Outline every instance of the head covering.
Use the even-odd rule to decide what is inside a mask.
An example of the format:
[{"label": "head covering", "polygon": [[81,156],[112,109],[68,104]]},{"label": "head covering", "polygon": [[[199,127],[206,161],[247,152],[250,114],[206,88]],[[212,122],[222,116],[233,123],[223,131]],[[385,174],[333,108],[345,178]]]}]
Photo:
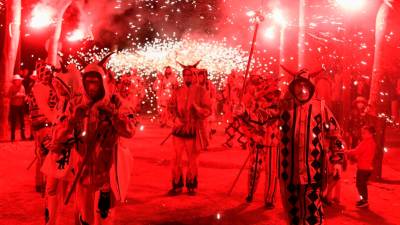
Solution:
[{"label": "head covering", "polygon": [[[313,83],[312,83],[310,79],[316,76],[322,72],[322,70],[316,71],[318,72],[309,73],[309,69],[302,69],[299,71],[295,73],[288,69],[282,65],[281,64],[282,69],[294,77],[294,79],[290,82],[289,87],[289,91],[292,96],[293,97],[302,104],[306,103],[311,100],[315,92],[315,87]],[[295,90],[296,85],[300,85],[299,84],[305,85],[303,86],[308,89],[309,93],[309,95],[308,99],[304,100],[300,100],[296,95]]]},{"label": "head covering", "polygon": [[353,105],[356,105],[358,103],[364,103],[366,106],[368,103],[367,99],[362,96],[358,96],[353,102]]},{"label": "head covering", "polygon": [[106,78],[104,69],[95,63],[91,63],[93,64],[89,64],[84,70],[82,76],[83,86],[86,94],[87,90],[86,83],[86,79],[89,77],[93,77],[98,78],[101,84],[100,90],[100,94],[99,99],[103,99],[105,97],[106,93],[106,89],[104,86],[106,82],[105,81]]},{"label": "head covering", "polygon": [[101,87],[99,100],[100,99],[104,99],[104,97],[106,97],[107,88],[104,86],[107,84],[106,80],[107,78],[105,65],[108,59],[113,53],[114,52],[112,52],[107,55],[99,62],[92,63],[86,66],[83,70],[82,78],[85,94],[87,90],[85,84],[87,83],[85,82],[88,77],[94,77],[99,79],[101,83]]},{"label": "head covering", "polygon": [[[310,79],[303,77],[300,75],[296,75],[292,82],[289,85],[289,91],[292,95],[294,97],[302,104],[306,103],[311,100],[315,92],[315,88],[314,84],[310,81]],[[298,84],[303,84],[305,88],[307,88],[309,91],[309,95],[308,99],[304,100],[301,100],[297,98],[299,96],[296,96],[295,89],[296,85],[300,85]]]},{"label": "head covering", "polygon": [[256,99],[262,98],[263,97],[271,93],[275,93],[280,94],[281,92],[281,91],[278,86],[278,81],[276,80],[272,80],[266,80],[263,84],[259,86],[258,91],[256,94]]},{"label": "head covering", "polygon": [[18,74],[16,74],[14,75],[12,80],[23,80],[23,78]]}]

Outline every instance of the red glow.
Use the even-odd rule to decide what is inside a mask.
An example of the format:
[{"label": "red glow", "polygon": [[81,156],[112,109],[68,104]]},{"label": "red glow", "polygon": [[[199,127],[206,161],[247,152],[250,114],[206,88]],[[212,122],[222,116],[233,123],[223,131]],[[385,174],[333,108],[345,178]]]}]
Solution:
[{"label": "red glow", "polygon": [[53,21],[54,10],[49,6],[47,5],[41,4],[39,4],[35,6],[32,12],[32,16],[29,26],[35,28],[43,28],[49,26]]},{"label": "red glow", "polygon": [[84,32],[82,30],[78,29],[76,30],[71,33],[70,32],[67,38],[68,41],[73,42],[82,40],[84,37]]},{"label": "red glow", "polygon": [[355,11],[358,10],[362,9],[366,4],[366,1],[364,0],[336,0],[336,3],[343,8],[347,10]]},{"label": "red glow", "polygon": [[285,27],[287,23],[287,21],[284,16],[283,11],[277,8],[272,11],[272,17],[274,21],[283,27]]}]

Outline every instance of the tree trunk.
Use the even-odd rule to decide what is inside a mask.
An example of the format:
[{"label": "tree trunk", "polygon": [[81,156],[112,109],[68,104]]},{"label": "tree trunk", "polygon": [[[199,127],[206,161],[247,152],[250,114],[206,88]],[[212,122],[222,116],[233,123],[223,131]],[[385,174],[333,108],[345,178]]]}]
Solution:
[{"label": "tree trunk", "polygon": [[8,116],[9,102],[5,95],[6,94],[11,80],[14,73],[14,68],[18,50],[20,36],[21,14],[21,0],[6,0],[6,21],[5,26],[6,28],[4,34],[4,45],[3,50],[1,54],[0,65],[0,129],[0,139],[3,140],[8,138]]},{"label": "tree trunk", "polygon": [[396,76],[399,72],[399,56],[400,52],[398,48],[400,37],[399,33],[400,31],[400,0],[390,0],[383,2],[377,15],[376,23],[374,63],[371,81],[371,85],[369,103],[373,112],[380,112],[379,106],[382,105],[380,92],[383,91],[382,86],[383,85],[382,81],[391,82],[395,80]]},{"label": "tree trunk", "polygon": [[[371,85],[369,102],[372,113],[376,115],[382,112],[386,114],[390,114],[389,108],[391,104],[385,101],[395,100],[396,94],[393,90],[393,86],[399,78],[400,66],[399,68],[400,56],[400,51],[398,48],[400,41],[400,12],[400,0],[386,0],[381,6],[377,15],[376,23],[374,63],[371,80]],[[382,164],[384,152],[383,149],[385,145],[385,131],[386,125],[384,120],[378,121],[375,125],[377,129],[377,141],[378,147],[374,165],[375,170],[372,176],[373,179],[380,179],[382,176]],[[389,99],[384,99],[380,92],[389,92]]]},{"label": "tree trunk", "polygon": [[50,38],[48,44],[48,56],[46,60],[49,64],[56,66],[58,62],[57,61],[57,55],[59,48],[59,42],[61,34],[62,28],[63,17],[66,10],[70,5],[71,4],[71,0],[62,0],[57,3],[55,11],[56,10],[60,9],[57,12],[57,18],[55,18],[56,22],[54,30],[54,32]]}]

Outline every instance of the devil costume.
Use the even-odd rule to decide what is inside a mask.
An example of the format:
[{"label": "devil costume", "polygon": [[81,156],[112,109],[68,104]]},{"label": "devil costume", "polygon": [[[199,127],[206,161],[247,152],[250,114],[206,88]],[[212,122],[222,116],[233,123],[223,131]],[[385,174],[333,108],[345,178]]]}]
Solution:
[{"label": "devil costume", "polygon": [[[339,127],[335,119],[330,111],[324,104],[324,102],[313,98],[314,90],[314,86],[309,79],[302,76],[307,74],[307,71],[301,71],[296,74],[294,79],[289,86],[289,93],[282,101],[280,118],[281,122],[280,153],[280,181],[283,206],[287,213],[289,224],[324,224],[324,215],[321,202],[322,192],[326,185],[328,163],[327,156],[327,151],[333,151],[331,155],[336,155],[335,150],[341,148],[341,142],[339,138]],[[335,144],[338,148],[327,146],[330,144]],[[300,97],[305,93],[307,97]],[[341,163],[338,159],[335,163]]]},{"label": "devil costume", "polygon": [[[200,151],[206,147],[204,141],[200,132],[203,128],[205,119],[211,114],[211,105],[210,98],[206,90],[202,87],[193,83],[189,85],[185,83],[174,91],[170,100],[168,107],[171,113],[175,118],[175,123],[172,131],[175,156],[173,160],[172,179],[172,188],[170,192],[171,195],[178,194],[181,190],[184,184],[183,181],[183,171],[182,173],[183,162],[182,157],[184,152],[186,152],[188,160],[188,166],[186,176],[186,186],[190,194],[194,194],[198,184],[198,176],[197,159]],[[193,76],[193,69],[185,67],[184,72],[189,73]]]}]

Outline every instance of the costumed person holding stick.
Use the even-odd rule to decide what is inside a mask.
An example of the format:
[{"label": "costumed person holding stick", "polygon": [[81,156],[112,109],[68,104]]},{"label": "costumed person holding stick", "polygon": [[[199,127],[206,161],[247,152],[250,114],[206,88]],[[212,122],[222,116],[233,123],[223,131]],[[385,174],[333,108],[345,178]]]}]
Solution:
[{"label": "costumed person holding stick", "polygon": [[[75,147],[74,167],[75,175],[70,188],[66,196],[64,203],[68,203],[72,193],[75,189],[76,195],[77,224],[98,224],[111,223],[111,209],[115,206],[116,200],[120,198],[121,192],[119,186],[118,178],[112,177],[112,170],[119,168],[117,164],[118,155],[118,141],[119,137],[131,138],[134,133],[134,115],[132,111],[123,104],[117,95],[108,93],[105,69],[103,64],[107,57],[100,62],[89,64],[84,70],[82,77],[83,85],[83,94],[82,101],[75,107],[74,112],[64,132],[56,142],[61,144],[71,137],[80,137],[78,142]],[[114,173],[118,176],[118,170]],[[116,181],[116,185],[112,185]]]},{"label": "costumed person holding stick", "polygon": [[211,113],[211,104],[209,96],[204,88],[198,85],[193,83],[193,81],[195,74],[194,70],[198,63],[192,66],[184,66],[183,73],[183,85],[175,90],[169,102],[168,107],[172,115],[176,118],[174,126],[172,130],[173,142],[175,153],[173,158],[172,179],[172,188],[168,194],[173,196],[181,193],[184,185],[183,168],[183,152],[186,152],[188,161],[188,166],[186,174],[186,186],[190,195],[194,195],[198,186],[198,175],[197,160],[201,150],[206,147],[204,142],[200,133],[205,120]]},{"label": "costumed person holding stick", "polygon": [[62,68],[61,73],[56,73],[52,80],[52,84],[57,94],[58,102],[55,108],[56,110],[56,120],[54,120],[52,135],[52,139],[44,143],[45,147],[49,150],[49,153],[45,159],[41,170],[46,177],[46,200],[45,219],[46,225],[52,225],[57,224],[58,212],[61,209],[62,203],[66,193],[68,185],[73,178],[72,165],[73,159],[71,156],[71,151],[74,144],[78,141],[78,137],[71,137],[64,142],[56,142],[64,138],[64,129],[67,125],[76,103],[80,101],[82,96],[81,91],[81,87],[80,72],[75,65],[71,64],[66,69],[61,62]]},{"label": "costumed person holding stick", "polygon": [[44,194],[45,188],[45,180],[41,170],[42,165],[49,150],[46,147],[46,143],[51,140],[52,128],[55,120],[56,110],[55,108],[58,101],[57,95],[52,85],[52,81],[55,70],[54,66],[47,64],[43,61],[38,61],[36,64],[36,70],[39,78],[33,87],[28,99],[30,110],[30,115],[32,123],[31,125],[35,135],[34,134],[35,139],[36,171],[35,177],[36,191]]},{"label": "costumed person holding stick", "polygon": [[275,205],[275,194],[278,183],[278,167],[279,163],[278,159],[279,133],[278,125],[279,121],[279,112],[278,105],[281,91],[279,90],[276,82],[267,82],[265,86],[260,88],[256,95],[254,108],[246,110],[244,114],[240,116],[242,120],[242,125],[248,140],[248,148],[251,153],[248,180],[248,196],[245,198],[248,203],[252,202],[255,191],[256,191],[261,172],[264,168],[265,174],[264,204],[267,209],[272,209]]},{"label": "costumed person holding stick", "polygon": [[[310,74],[307,70],[302,70],[296,73],[294,73],[283,67],[284,70],[294,76],[293,80],[289,85],[289,91],[282,101],[281,107],[280,162],[280,189],[282,196],[282,201],[284,208],[287,213],[289,224],[323,224],[325,220],[321,200],[322,194],[326,185],[328,165],[327,151],[338,148],[330,148],[329,143],[333,143],[338,146],[342,145],[340,138],[340,132],[335,119],[328,108],[324,105],[324,101],[317,100],[313,97],[315,88],[310,79],[320,72]],[[331,156],[337,154],[336,152],[332,152]],[[336,163],[340,163],[339,159]]]}]

